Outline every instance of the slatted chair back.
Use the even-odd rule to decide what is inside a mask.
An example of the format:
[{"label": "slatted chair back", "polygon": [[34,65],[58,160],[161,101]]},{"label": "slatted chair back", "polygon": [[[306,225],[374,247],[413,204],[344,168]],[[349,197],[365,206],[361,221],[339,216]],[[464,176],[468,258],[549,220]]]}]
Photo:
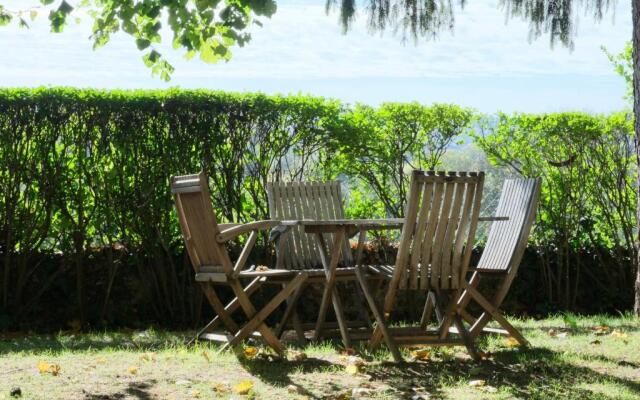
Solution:
[{"label": "slatted chair back", "polygon": [[398,289],[439,289],[450,290],[460,288],[469,264],[478,220],[484,180],[484,173],[417,171],[413,171],[406,213],[406,221],[403,227],[398,254],[390,286],[398,285]]},{"label": "slatted chair back", "polygon": [[[333,181],[329,182],[271,182],[267,183],[268,202],[270,218],[277,220],[295,220],[308,219],[319,220],[344,219],[344,214],[340,182]],[[279,264],[282,268],[298,270],[318,268],[322,266],[318,245],[313,235],[307,234],[302,226],[294,226],[288,234],[283,253],[279,255]],[[348,241],[346,238],[342,244],[342,258],[341,263],[346,266],[353,263]],[[326,241],[329,254],[333,253],[333,239]]]},{"label": "slatted chair back", "polygon": [[217,237],[220,232],[211,202],[206,175],[202,172],[199,174],[171,177],[171,190],[174,197],[176,208],[185,245],[194,269],[196,273],[203,272],[224,273],[229,275],[233,273],[233,267],[226,248],[217,241]]},{"label": "slatted chair back", "polygon": [[505,180],[495,215],[509,217],[504,221],[494,221],[491,226],[485,247],[477,266],[478,271],[489,272],[507,272],[518,268],[528,241],[529,234],[535,218],[541,183],[540,178],[530,178],[528,179],[511,179]]}]

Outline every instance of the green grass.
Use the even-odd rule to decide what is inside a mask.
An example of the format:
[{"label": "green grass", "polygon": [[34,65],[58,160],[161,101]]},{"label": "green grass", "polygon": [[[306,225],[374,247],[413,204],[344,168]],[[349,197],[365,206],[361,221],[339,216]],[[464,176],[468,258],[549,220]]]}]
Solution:
[{"label": "green grass", "polygon": [[[530,348],[509,347],[501,336],[484,337],[479,346],[490,356],[479,364],[471,361],[462,348],[433,348],[429,360],[397,365],[391,363],[388,352],[383,349],[370,353],[362,345],[356,349],[365,362],[360,374],[352,375],[345,371],[345,358],[341,357],[338,344],[328,342],[312,344],[303,349],[293,349],[286,360],[277,359],[262,349],[256,358],[248,360],[241,351],[220,353],[215,345],[208,343],[185,346],[192,333],[173,333],[149,330],[36,336],[21,334],[0,336],[0,398],[10,398],[11,387],[20,387],[24,399],[100,399],[287,398],[338,398],[358,387],[364,398],[389,399],[410,398],[417,395],[432,399],[511,399],[640,399],[640,320],[627,315],[616,317],[603,316],[587,317],[566,314],[542,320],[512,320],[532,343]],[[233,386],[246,379],[254,383],[249,395],[233,394]],[[60,374],[39,373],[38,362],[54,363],[60,366]],[[593,328],[603,324],[610,329],[603,335],[597,335]],[[308,358],[296,361],[293,354],[302,350]],[[485,381],[483,386],[470,386],[473,380]]]}]

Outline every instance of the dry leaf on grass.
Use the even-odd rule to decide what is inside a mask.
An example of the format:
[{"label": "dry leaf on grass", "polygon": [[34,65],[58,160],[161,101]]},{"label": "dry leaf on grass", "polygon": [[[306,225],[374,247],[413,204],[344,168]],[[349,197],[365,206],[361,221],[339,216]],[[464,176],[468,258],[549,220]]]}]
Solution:
[{"label": "dry leaf on grass", "polygon": [[514,337],[510,336],[504,340],[504,345],[507,347],[515,347],[519,346],[519,342]]},{"label": "dry leaf on grass", "polygon": [[107,360],[104,358],[100,358],[96,360],[96,363],[99,364],[106,364]]},{"label": "dry leaf on grass", "polygon": [[628,338],[628,334],[617,329],[615,329],[611,332],[611,336],[619,339],[623,339],[623,340]]},{"label": "dry leaf on grass", "polygon": [[554,329],[552,328],[547,331],[549,332],[547,332],[550,337],[554,337],[557,336],[557,331]]},{"label": "dry leaf on grass", "polygon": [[128,368],[128,373],[133,374],[131,375],[136,375],[138,372],[138,367],[136,366],[131,366],[129,367]]},{"label": "dry leaf on grass", "polygon": [[151,352],[145,352],[147,353],[143,353],[140,357],[140,360],[146,362],[151,362],[156,360],[156,356],[155,353]]},{"label": "dry leaf on grass", "polygon": [[306,353],[302,352],[293,352],[292,355],[293,360],[298,361],[302,361],[306,359],[307,359],[307,357]]},{"label": "dry leaf on grass", "polygon": [[208,351],[204,350],[201,353],[201,355],[205,358],[207,362],[211,363],[211,356]]},{"label": "dry leaf on grass", "polygon": [[486,381],[481,379],[476,379],[478,380],[473,380],[469,381],[468,385],[472,387],[482,387],[486,386]]},{"label": "dry leaf on grass", "polygon": [[424,361],[428,361],[430,357],[430,353],[429,350],[425,349],[417,349],[410,352],[411,356],[414,361],[418,361],[419,360]]},{"label": "dry leaf on grass", "polygon": [[59,364],[51,363],[40,361],[37,365],[38,371],[42,374],[48,373],[54,376],[58,375],[61,369]]},{"label": "dry leaf on grass", "polygon": [[250,380],[245,380],[240,382],[233,387],[233,392],[237,394],[244,395],[248,393],[252,390],[254,385],[252,381]]},{"label": "dry leaf on grass", "polygon": [[610,327],[603,325],[599,325],[601,326],[596,326],[592,328],[597,336],[601,336],[606,334],[609,333],[610,329]]},{"label": "dry leaf on grass", "polygon": [[244,349],[244,354],[247,359],[251,359],[255,358],[258,353],[258,349],[256,347],[250,346],[246,346]]},{"label": "dry leaf on grass", "polygon": [[195,390],[191,391],[191,397],[194,398],[200,398],[201,396],[201,392],[198,390]]},{"label": "dry leaf on grass", "polygon": [[229,391],[229,389],[228,385],[225,384],[220,382],[213,382],[212,387],[213,387],[213,391],[219,394],[225,393]]}]

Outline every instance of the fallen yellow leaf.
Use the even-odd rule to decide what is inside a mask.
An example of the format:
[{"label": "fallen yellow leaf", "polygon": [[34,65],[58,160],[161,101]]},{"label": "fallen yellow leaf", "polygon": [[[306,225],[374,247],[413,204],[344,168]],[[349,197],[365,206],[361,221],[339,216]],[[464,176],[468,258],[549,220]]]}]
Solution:
[{"label": "fallen yellow leaf", "polygon": [[195,390],[191,391],[191,396],[194,398],[200,398],[201,396],[201,392],[198,390]]},{"label": "fallen yellow leaf", "polygon": [[233,387],[233,391],[234,393],[243,395],[248,393],[253,387],[254,385],[252,381],[248,380],[245,380],[240,382]]},{"label": "fallen yellow leaf", "polygon": [[418,349],[410,352],[411,356],[414,360],[420,360],[425,361],[429,360],[430,354],[429,350],[425,349]]},{"label": "fallen yellow leaf", "polygon": [[210,363],[211,361],[211,356],[208,351],[204,350],[203,350],[201,354],[206,360],[206,361]]},{"label": "fallen yellow leaf", "polygon": [[258,349],[256,347],[250,346],[248,346],[244,348],[244,353],[245,357],[249,359],[253,359],[258,353]]},{"label": "fallen yellow leaf", "polygon": [[128,367],[128,372],[133,375],[136,375],[138,372],[138,367],[136,366],[132,366]]},{"label": "fallen yellow leaf", "polygon": [[40,361],[37,365],[38,370],[41,374],[48,373],[54,376],[56,376],[60,373],[60,368],[59,364],[51,363]]},{"label": "fallen yellow leaf", "polygon": [[519,346],[519,342],[513,337],[511,336],[507,338],[504,341],[505,346],[510,347],[515,347]]},{"label": "fallen yellow leaf", "polygon": [[96,360],[96,363],[99,364],[106,364],[107,360],[104,358],[100,358]]}]

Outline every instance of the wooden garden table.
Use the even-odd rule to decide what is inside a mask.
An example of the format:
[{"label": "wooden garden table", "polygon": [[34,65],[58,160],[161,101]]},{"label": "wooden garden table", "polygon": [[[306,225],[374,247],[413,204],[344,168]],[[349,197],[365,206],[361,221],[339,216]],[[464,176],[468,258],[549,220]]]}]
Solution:
[{"label": "wooden garden table", "polygon": [[[320,252],[320,256],[326,278],[326,283],[316,324],[313,340],[317,340],[320,336],[325,322],[330,298],[333,306],[345,348],[351,346],[346,319],[345,319],[341,300],[335,287],[338,263],[341,259],[342,242],[345,237],[350,237],[359,233],[356,261],[357,266],[360,260],[366,235],[366,231],[373,230],[401,229],[405,220],[401,218],[392,218],[390,219],[344,219],[322,220],[295,220],[281,221],[282,226],[293,226],[298,225],[303,226],[306,233],[315,234]],[[328,254],[326,243],[323,234],[327,233],[334,234],[332,254]]]}]

